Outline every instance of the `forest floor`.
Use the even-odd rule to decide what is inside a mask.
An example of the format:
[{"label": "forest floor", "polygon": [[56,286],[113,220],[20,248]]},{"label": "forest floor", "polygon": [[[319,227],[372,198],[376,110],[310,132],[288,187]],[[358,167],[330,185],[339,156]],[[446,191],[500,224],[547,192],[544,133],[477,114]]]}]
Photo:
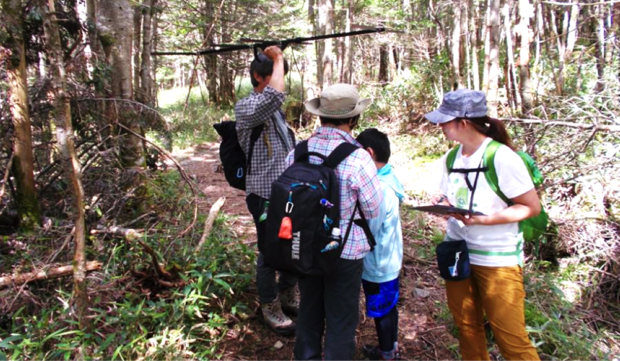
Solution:
[{"label": "forest floor", "polygon": [[[451,333],[444,289],[441,282],[432,257],[428,253],[428,245],[420,245],[420,238],[410,237],[420,224],[420,220],[403,217],[405,252],[403,268],[401,275],[401,296],[398,304],[399,316],[399,343],[402,358],[411,360],[420,359],[430,359],[439,360],[456,358],[457,341]],[[256,235],[253,222],[245,203],[245,193],[229,186],[219,168],[219,144],[213,142],[200,145],[183,153],[175,154],[187,172],[192,175],[206,195],[200,206],[201,213],[206,214],[214,202],[221,197],[226,197],[226,202],[221,211],[231,219],[229,226],[237,236],[238,241],[256,249]],[[229,332],[224,342],[219,347],[223,359],[240,360],[257,360],[292,359],[295,338],[279,336],[273,332],[262,322],[255,287],[251,287],[238,297],[255,301],[249,305],[255,313],[235,328],[236,332]],[[364,344],[378,344],[373,320],[365,316],[363,292],[360,292],[360,321],[356,334],[357,350],[355,359],[364,359],[361,349]],[[403,179],[412,180],[406,174]],[[422,180],[429,177],[415,177]],[[435,222],[443,222],[440,218]]]}]

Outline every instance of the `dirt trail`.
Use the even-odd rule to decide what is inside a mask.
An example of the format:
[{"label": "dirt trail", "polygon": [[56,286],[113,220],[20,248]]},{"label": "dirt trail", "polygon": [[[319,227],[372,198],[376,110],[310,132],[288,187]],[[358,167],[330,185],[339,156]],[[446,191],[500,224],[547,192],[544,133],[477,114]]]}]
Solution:
[{"label": "dirt trail", "polygon": [[[449,350],[458,343],[445,326],[445,317],[437,317],[445,307],[445,295],[433,263],[426,260],[418,254],[419,245],[408,233],[414,232],[418,222],[414,220],[403,224],[405,256],[401,278],[401,295],[399,303],[399,341],[402,359],[415,360],[437,360],[454,359],[454,354]],[[225,196],[227,200],[221,211],[234,217],[231,226],[240,241],[255,247],[256,237],[252,219],[245,205],[245,193],[229,186],[221,172],[216,172],[219,165],[219,143],[206,143],[182,154],[177,154],[188,174],[193,175],[200,187],[207,195],[200,205],[200,212],[206,214],[214,202],[220,197]],[[230,332],[221,347],[223,351],[222,359],[241,360],[287,360],[293,358],[294,337],[282,337],[273,333],[260,320],[259,316],[246,321],[239,332]],[[360,350],[364,344],[377,344],[377,339],[373,321],[360,312],[360,323],[357,330],[357,350],[356,359],[365,359]],[[362,294],[360,308],[364,310]],[[258,310],[258,302],[251,306]],[[420,290],[416,296],[415,288]],[[255,289],[247,292],[255,293]]]}]

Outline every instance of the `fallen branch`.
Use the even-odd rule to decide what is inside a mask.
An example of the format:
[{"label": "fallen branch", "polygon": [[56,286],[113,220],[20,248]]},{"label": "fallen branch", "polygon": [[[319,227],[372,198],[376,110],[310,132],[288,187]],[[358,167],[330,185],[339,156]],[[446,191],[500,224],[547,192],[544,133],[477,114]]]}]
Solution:
[{"label": "fallen branch", "polygon": [[593,124],[577,123],[562,121],[551,121],[547,120],[531,119],[507,118],[499,118],[499,120],[510,122],[514,122],[528,124],[539,124],[545,127],[560,126],[572,128],[585,129],[585,130],[589,129],[599,131],[620,132],[620,125],[601,125]]},{"label": "fallen branch", "polygon": [[[40,271],[20,274],[10,276],[0,277],[0,288],[12,285],[17,285],[34,281],[44,280],[72,275],[73,273],[73,265],[66,265],[44,271]],[[102,263],[98,261],[91,261],[86,263],[86,271],[92,271],[100,269],[102,265]]]},{"label": "fallen branch", "polygon": [[130,241],[141,238],[144,236],[142,233],[134,229],[120,227],[118,226],[107,227],[102,225],[97,225],[96,230],[91,230],[91,234],[106,233],[122,237]]},{"label": "fallen branch", "polygon": [[220,197],[212,206],[210,210],[207,218],[204,225],[204,230],[201,238],[199,242],[194,251],[194,253],[198,253],[207,239],[210,233],[217,215],[219,211],[226,201],[226,197]]}]

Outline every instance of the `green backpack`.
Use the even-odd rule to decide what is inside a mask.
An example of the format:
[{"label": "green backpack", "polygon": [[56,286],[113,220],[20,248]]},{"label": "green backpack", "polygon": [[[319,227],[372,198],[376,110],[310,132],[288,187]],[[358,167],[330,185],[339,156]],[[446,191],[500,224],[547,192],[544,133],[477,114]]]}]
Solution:
[{"label": "green backpack", "polygon": [[[541,211],[538,216],[526,219],[519,222],[519,230],[524,240],[530,242],[535,242],[536,253],[538,253],[540,238],[546,233],[548,222],[548,216],[541,204]],[[487,182],[493,191],[506,203],[509,205],[515,204],[499,189],[499,182],[495,167],[494,160],[496,152],[502,144],[494,140],[490,142],[485,150],[483,158],[483,167],[488,167],[488,171],[484,172]],[[521,157],[527,168],[535,187],[538,188],[543,182],[543,176],[530,155],[518,150],[517,154]],[[460,146],[456,146],[448,154],[446,161],[448,172],[450,173],[452,169]]]}]

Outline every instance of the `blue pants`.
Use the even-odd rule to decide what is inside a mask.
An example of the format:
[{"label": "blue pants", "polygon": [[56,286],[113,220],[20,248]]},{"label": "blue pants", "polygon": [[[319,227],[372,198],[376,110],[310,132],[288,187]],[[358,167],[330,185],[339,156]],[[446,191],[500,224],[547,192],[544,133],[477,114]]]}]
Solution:
[{"label": "blue pants", "polygon": [[[280,276],[276,284],[276,270],[264,264],[264,255],[260,252],[257,261],[257,270],[256,281],[259,297],[259,302],[262,304],[270,303],[274,301],[278,295],[278,291],[282,291],[294,287],[297,282],[297,278],[291,274],[283,272],[279,272]],[[257,234],[257,239],[261,239],[265,237],[266,229],[266,221],[259,222],[259,219],[264,210],[264,205],[267,200],[255,194],[251,194],[245,198],[248,209],[252,215],[255,223]]]},{"label": "blue pants", "polygon": [[[305,277],[299,279],[299,287],[301,295],[299,315],[297,321],[297,334],[293,357],[298,360],[352,360],[355,353],[355,333],[359,320],[359,297],[363,267],[363,259],[357,260],[351,260],[339,259],[336,265],[334,274],[324,277]],[[324,358],[322,355],[324,335]]]}]

